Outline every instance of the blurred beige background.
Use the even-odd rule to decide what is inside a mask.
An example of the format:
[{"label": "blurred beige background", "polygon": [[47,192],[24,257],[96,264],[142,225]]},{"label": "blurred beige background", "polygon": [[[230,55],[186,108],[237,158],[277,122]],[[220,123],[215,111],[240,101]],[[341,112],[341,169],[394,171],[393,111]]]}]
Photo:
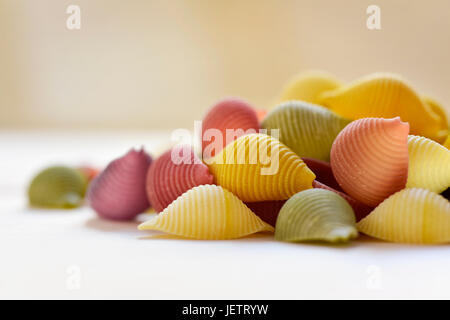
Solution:
[{"label": "blurred beige background", "polygon": [[[446,0],[341,0],[226,0],[144,0],[0,0],[0,128],[123,128],[139,129],[192,127],[192,121],[201,118],[206,109],[219,98],[230,95],[243,97],[261,108],[269,106],[279,94],[284,83],[297,72],[308,69],[322,69],[334,73],[345,81],[375,71],[390,71],[400,73],[410,80],[416,88],[437,98],[449,109],[450,101],[450,1]],[[381,31],[371,31],[366,28],[366,7],[372,3],[381,6]],[[81,30],[66,29],[66,9],[71,3],[81,6]]]}]

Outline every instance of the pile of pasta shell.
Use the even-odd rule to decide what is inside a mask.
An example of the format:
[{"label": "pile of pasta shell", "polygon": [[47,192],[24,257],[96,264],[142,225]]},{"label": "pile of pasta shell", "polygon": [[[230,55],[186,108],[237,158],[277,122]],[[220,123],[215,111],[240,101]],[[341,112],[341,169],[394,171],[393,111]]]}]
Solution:
[{"label": "pile of pasta shell", "polygon": [[273,232],[276,240],[294,242],[317,241],[333,243],[350,241],[358,236],[358,232],[386,241],[423,244],[450,243],[450,202],[445,196],[450,185],[450,143],[448,119],[442,106],[433,99],[419,93],[401,76],[385,73],[375,73],[349,83],[343,83],[332,75],[322,72],[309,72],[298,75],[283,90],[279,103],[266,112],[239,98],[228,98],[220,101],[209,109],[203,119],[199,153],[190,145],[177,145],[154,159],[144,150],[133,150],[113,161],[91,182],[87,192],[88,204],[103,218],[121,220],[132,219],[152,206],[157,215],[139,225],[139,230],[156,230],[186,238],[219,240],[239,238],[258,232]]}]

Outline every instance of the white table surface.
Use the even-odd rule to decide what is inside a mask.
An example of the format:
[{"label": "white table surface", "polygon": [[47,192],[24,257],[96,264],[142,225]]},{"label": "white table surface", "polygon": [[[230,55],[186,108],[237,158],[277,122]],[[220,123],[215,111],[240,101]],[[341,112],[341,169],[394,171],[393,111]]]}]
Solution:
[{"label": "white table surface", "polygon": [[363,237],[346,246],[331,246],[312,244],[296,244],[276,242],[270,235],[258,235],[233,241],[204,241],[172,239],[155,232],[137,231],[137,222],[122,223],[100,220],[88,207],[67,211],[29,209],[25,195],[27,183],[37,170],[48,165],[61,163],[71,165],[87,163],[103,167],[110,160],[125,153],[130,147],[144,145],[149,152],[159,150],[170,141],[168,132],[109,132],[9,131],[2,130],[0,136],[0,298],[139,298],[162,299],[277,299],[340,298],[450,298],[450,246],[417,246],[386,243]]}]

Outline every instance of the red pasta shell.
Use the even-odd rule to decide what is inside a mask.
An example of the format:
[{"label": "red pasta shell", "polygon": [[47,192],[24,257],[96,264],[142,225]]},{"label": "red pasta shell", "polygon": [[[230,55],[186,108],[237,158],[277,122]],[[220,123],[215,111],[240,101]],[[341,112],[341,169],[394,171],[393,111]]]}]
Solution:
[{"label": "red pasta shell", "polygon": [[[233,141],[243,134],[237,134],[231,141],[227,141],[226,129],[231,129],[235,130],[240,129],[246,134],[251,133],[258,133],[260,128],[258,116],[254,108],[247,102],[237,98],[226,98],[228,99],[221,100],[210,109],[205,116],[202,123],[202,151],[205,158],[213,157],[224,148],[226,144]],[[208,129],[215,129],[219,130],[222,136],[222,144],[210,152],[204,152],[206,147],[214,142],[214,138],[208,141],[205,135]],[[254,130],[251,132],[248,130]]]},{"label": "red pasta shell", "polygon": [[352,122],[340,132],[333,144],[331,152],[331,166],[335,177],[342,189],[353,198],[370,206],[375,207],[390,195],[404,188],[406,184],[408,173],[408,148],[407,141],[409,130],[409,124],[401,121],[399,117],[390,119],[378,118],[364,118]]},{"label": "red pasta shell", "polygon": [[[195,154],[190,146],[178,146],[167,151],[154,161],[148,172],[147,176],[146,185],[148,198],[154,209],[158,212],[162,211],[179,196],[193,187],[206,184],[213,184],[213,177],[208,168]],[[172,154],[174,157],[172,160]]]}]

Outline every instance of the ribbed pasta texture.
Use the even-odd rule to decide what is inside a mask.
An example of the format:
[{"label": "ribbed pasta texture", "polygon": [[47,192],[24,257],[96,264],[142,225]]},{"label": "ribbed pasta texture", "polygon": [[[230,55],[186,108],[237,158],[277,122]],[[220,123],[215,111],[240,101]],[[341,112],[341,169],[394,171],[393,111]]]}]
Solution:
[{"label": "ribbed pasta texture", "polygon": [[442,141],[448,133],[447,125],[443,123],[441,117],[434,112],[432,110],[401,77],[392,74],[384,73],[375,73],[335,90],[325,92],[321,95],[320,104],[325,106],[344,117],[352,119],[358,119],[368,117],[375,117],[392,118],[398,116],[404,121],[409,122],[412,134],[421,135],[437,141]]},{"label": "ribbed pasta texture", "polygon": [[245,202],[255,202],[273,200],[285,200],[299,191],[312,188],[312,182],[315,178],[314,174],[296,154],[277,140],[272,137],[262,134],[252,134],[246,136],[242,136],[222,150],[216,157],[207,162],[216,184],[220,185],[232,192]]},{"label": "ribbed pasta texture", "polygon": [[169,150],[163,154],[153,162],[148,171],[147,178],[147,190],[148,198],[154,209],[159,212],[165,209],[168,205],[182,194],[195,186],[213,183],[213,177],[210,173],[208,168],[195,154],[190,146],[178,146]]},{"label": "ribbed pasta texture", "polygon": [[289,199],[282,208],[277,219],[275,230],[275,239],[283,241],[315,241],[338,242],[345,242],[357,236],[354,213],[350,205],[341,197],[337,194],[331,191],[322,189],[313,189],[300,192]]},{"label": "ribbed pasta texture", "polygon": [[339,134],[334,143],[331,152],[331,164],[334,176],[342,188],[347,194],[365,204],[374,207],[390,195],[404,188],[406,184],[408,173],[408,149],[407,140],[409,129],[409,124],[402,122],[398,117],[393,119],[373,118],[366,118],[354,121]]},{"label": "ribbed pasta texture", "polygon": [[130,150],[127,154],[113,161],[92,181],[88,190],[88,198],[90,205],[97,213],[100,217],[115,220],[126,220],[133,219],[135,216],[144,211],[149,207],[146,191],[146,175],[152,160],[150,156],[143,150],[138,151]]},{"label": "ribbed pasta texture", "polygon": [[408,180],[406,186],[408,188],[413,188],[415,187],[428,189],[437,193],[440,193],[450,186],[450,150],[435,142],[429,139],[422,137],[411,135],[408,138],[409,164]]},{"label": "ribbed pasta texture", "polygon": [[211,185],[202,185],[193,188],[182,195],[169,205],[164,211],[154,218],[146,222],[142,223],[139,227],[140,230],[156,230],[188,238],[217,240],[239,238],[258,232],[265,231],[273,231],[273,227],[264,222],[257,216],[239,199],[229,191],[219,186]]},{"label": "ribbed pasta texture", "polygon": [[315,180],[320,182],[338,191],[342,191],[340,186],[334,177],[330,163],[324,161],[306,157],[302,157],[302,159],[311,171],[315,174],[316,178]]},{"label": "ribbed pasta texture", "polygon": [[368,206],[353,198],[343,192],[334,189],[316,180],[313,183],[313,187],[327,190],[332,191],[336,193],[346,200],[349,203],[353,210],[355,215],[356,221],[359,221],[368,215],[373,209],[372,207]]},{"label": "ribbed pasta texture", "polygon": [[[237,98],[228,98],[218,102],[206,114],[202,122],[202,149],[204,158],[209,158],[214,156],[223,149],[227,143],[231,142],[240,136],[250,133],[257,133],[260,128],[258,116],[254,108],[247,102]],[[220,133],[220,137],[216,136]]]},{"label": "ribbed pasta texture", "polygon": [[325,72],[319,71],[308,71],[310,72],[305,72],[298,75],[291,80],[284,89],[281,95],[280,101],[300,100],[315,104],[320,103],[318,98],[321,93],[339,88],[341,84],[339,80],[335,76]]},{"label": "ribbed pasta texture", "polygon": [[280,141],[290,148],[301,157],[309,157],[325,161],[329,161],[331,147],[334,140],[338,134],[350,121],[339,116],[329,110],[319,106],[300,101],[291,101],[283,103],[270,112],[263,121],[262,127],[268,130],[267,134],[273,134],[271,130],[278,128]]},{"label": "ribbed pasta texture", "polygon": [[72,168],[61,166],[54,166],[45,169],[37,174],[32,180],[28,189],[28,196],[30,205],[39,207],[58,208],[72,208],[77,207],[82,204],[87,182],[87,179],[77,170]]},{"label": "ribbed pasta texture", "polygon": [[373,237],[394,242],[423,244],[444,243],[450,242],[450,202],[443,197],[426,189],[414,188],[408,188],[400,191],[391,196],[383,202],[370,214],[358,223],[358,229],[362,232]]}]

